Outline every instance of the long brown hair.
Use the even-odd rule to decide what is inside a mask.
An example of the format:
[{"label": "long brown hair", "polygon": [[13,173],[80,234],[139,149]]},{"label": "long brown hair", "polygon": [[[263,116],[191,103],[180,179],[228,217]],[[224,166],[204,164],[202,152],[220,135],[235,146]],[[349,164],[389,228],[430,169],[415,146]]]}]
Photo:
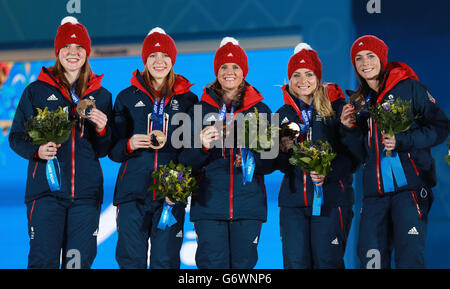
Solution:
[{"label": "long brown hair", "polygon": [[[92,72],[88,59],[87,57],[84,64],[80,70],[78,79],[76,83],[76,87],[75,92],[80,98],[84,98],[84,93],[88,86],[89,78]],[[64,73],[66,72],[60,61],[57,57],[55,64],[52,68],[52,75],[57,79],[58,79],[63,86],[66,90],[69,95],[72,88]]]},{"label": "long brown hair", "polygon": [[[325,86],[317,80],[318,84],[316,88],[313,93],[313,99],[314,107],[319,114],[320,115],[325,118],[331,117],[335,116],[335,112],[332,107],[328,96],[328,92],[326,86]],[[298,98],[300,98],[291,88],[289,85],[288,89],[291,94],[292,95]]]},{"label": "long brown hair", "polygon": [[[242,104],[247,88],[250,86],[244,79],[239,86],[237,92],[236,99],[234,102],[237,108],[238,107]],[[216,78],[209,86],[219,99],[222,103],[224,101],[223,98],[224,91],[221,86],[218,80]]]},{"label": "long brown hair", "polygon": [[[364,97],[368,96],[371,90],[372,90],[367,83],[367,82],[357,71],[355,67],[355,73],[360,85],[356,92],[352,95],[350,97],[355,99],[359,97]],[[381,91],[383,84],[384,86],[385,70],[383,65],[380,60],[380,72],[377,77],[378,83],[378,93]]]},{"label": "long brown hair", "polygon": [[[174,94],[173,87],[176,79],[176,75],[173,70],[173,66],[169,72],[164,81],[163,85],[161,89],[161,95],[166,95],[167,98],[169,98]],[[152,95],[156,97],[157,96],[156,91],[154,87],[152,82],[154,79],[151,74],[147,67],[146,65],[143,74],[143,78],[146,85]]]}]

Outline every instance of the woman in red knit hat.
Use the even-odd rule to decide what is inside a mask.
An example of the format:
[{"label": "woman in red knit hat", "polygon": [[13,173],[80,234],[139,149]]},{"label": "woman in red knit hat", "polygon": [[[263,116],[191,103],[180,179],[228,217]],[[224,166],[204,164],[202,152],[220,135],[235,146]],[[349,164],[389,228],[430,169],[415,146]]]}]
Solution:
[{"label": "woman in red knit hat", "polygon": [[[28,259],[28,268],[60,268],[60,252],[62,251],[62,268],[90,268],[97,252],[97,238],[100,208],[103,196],[103,179],[101,167],[98,159],[107,155],[111,140],[111,131],[108,120],[112,113],[112,105],[111,94],[101,86],[102,76],[95,75],[91,70],[88,60],[91,48],[91,41],[86,28],[73,17],[65,17],[58,28],[54,43],[56,61],[54,66],[49,68],[43,67],[38,79],[27,87],[22,96],[13,121],[9,138],[12,149],[21,156],[29,160],[27,184],[25,199],[27,206],[28,225],[30,240],[30,249]],[[50,142],[40,145],[34,145],[26,136],[24,125],[28,118],[37,113],[37,108],[46,109],[55,110],[60,107],[69,114],[69,119],[74,121],[69,139],[62,144]],[[88,105],[88,111],[75,109],[84,103]]]},{"label": "woman in red knit hat", "polygon": [[[307,43],[300,43],[296,47],[288,63],[288,71],[289,84],[282,87],[283,97],[285,103],[278,111],[282,127],[280,153],[273,167],[285,173],[280,189],[279,197],[280,215],[280,230],[282,242],[284,268],[295,269],[328,268],[341,269],[345,267],[343,259],[352,218],[353,191],[352,186],[352,175],[357,163],[350,155],[340,141],[339,128],[339,115],[345,103],[345,97],[339,86],[335,84],[322,82],[322,65],[317,53]],[[294,166],[289,163],[294,142],[303,142],[307,140],[315,142],[319,140],[328,141],[337,156],[331,163],[332,171],[325,176],[313,171],[309,173],[303,171],[300,167]],[[299,131],[295,133],[287,128],[294,127],[294,123],[298,125]],[[316,195],[316,188],[321,188],[320,198]]]},{"label": "woman in red knit hat", "polygon": [[[185,205],[181,203],[173,203],[168,198],[164,199],[159,198],[154,191],[147,190],[154,182],[151,175],[159,166],[169,164],[171,160],[176,164],[179,147],[171,143],[172,133],[179,127],[170,121],[178,113],[186,113],[198,100],[197,96],[190,91],[191,83],[184,77],[174,72],[173,66],[176,62],[177,52],[174,40],[160,28],[156,27],[150,31],[143,42],[142,59],[145,68],[143,72],[135,71],[132,76],[130,86],[119,93],[114,104],[114,144],[109,155],[112,160],[121,163],[117,179],[114,197],[114,204],[117,208],[117,217],[118,239],[116,250],[116,260],[121,268],[147,268],[149,238],[151,240],[150,261],[150,268],[159,269],[176,269],[180,267],[180,251],[183,239],[183,229],[185,213]],[[162,223],[161,213],[167,209],[175,217],[175,224]]]},{"label": "woman in red knit hat", "polygon": [[[419,82],[416,74],[408,65],[398,62],[388,62],[388,46],[380,39],[372,35],[365,35],[355,40],[351,48],[351,60],[360,85],[356,92],[351,97],[355,101],[345,106],[341,115],[342,129],[344,136],[343,141],[355,156],[363,163],[363,187],[364,193],[359,231],[358,252],[361,268],[390,268],[392,250],[394,250],[396,268],[425,268],[424,255],[428,213],[433,199],[431,188],[436,185],[436,176],[434,162],[430,152],[430,148],[443,142],[448,137],[448,118],[438,105],[426,86]],[[410,117],[416,119],[406,131],[390,136],[378,128],[377,124],[366,110],[369,107],[375,107],[385,103],[390,104],[399,99],[412,103]],[[386,155],[387,150],[391,152],[391,156]]]},{"label": "woman in red knit hat", "polygon": [[[263,160],[259,154],[243,148],[237,148],[234,143],[230,144],[230,128],[236,127],[236,114],[253,113],[256,107],[261,116],[270,117],[271,111],[263,102],[263,98],[259,92],[245,80],[248,70],[247,55],[236,39],[225,36],[216,52],[214,59],[214,71],[216,79],[205,88],[199,106],[201,110],[201,118],[191,111],[192,119],[204,119],[213,125],[203,125],[197,129],[193,124],[195,134],[190,138],[201,142],[201,146],[183,150],[179,161],[193,167],[194,172],[200,175],[198,191],[193,193],[190,213],[191,221],[195,222],[195,230],[198,237],[198,245],[195,259],[198,268],[220,268],[224,269],[237,268],[253,268],[258,260],[257,249],[262,224],[267,219],[267,209],[264,180],[265,170],[271,169],[271,160]],[[222,130],[221,124],[228,124],[228,132]]]}]

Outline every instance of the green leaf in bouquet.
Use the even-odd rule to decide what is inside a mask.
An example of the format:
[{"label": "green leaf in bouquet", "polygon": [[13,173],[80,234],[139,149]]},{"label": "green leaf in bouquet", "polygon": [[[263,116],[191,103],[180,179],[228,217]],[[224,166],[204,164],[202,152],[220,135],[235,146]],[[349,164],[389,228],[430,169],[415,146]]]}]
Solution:
[{"label": "green leaf in bouquet", "polygon": [[30,117],[25,124],[25,130],[28,136],[34,144],[39,145],[44,144],[50,142],[54,142],[58,144],[62,144],[69,138],[71,133],[71,129],[73,122],[68,120],[68,113],[64,112],[60,105],[57,110],[53,111],[49,111],[48,106],[43,109],[37,108],[37,115]]},{"label": "green leaf in bouquet", "polygon": [[306,164],[310,164],[312,162],[312,158],[310,157],[303,157],[299,158],[300,161]]}]

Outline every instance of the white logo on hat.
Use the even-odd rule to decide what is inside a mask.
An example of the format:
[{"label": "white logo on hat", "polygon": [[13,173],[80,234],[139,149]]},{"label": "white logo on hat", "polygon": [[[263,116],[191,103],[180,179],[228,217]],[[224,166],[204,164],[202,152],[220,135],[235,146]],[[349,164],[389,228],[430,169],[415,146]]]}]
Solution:
[{"label": "white logo on hat", "polygon": [[301,63],[305,63],[306,62],[303,58],[300,62]]},{"label": "white logo on hat", "polygon": [[76,34],[72,34],[71,37],[72,38],[76,38],[77,37]]},{"label": "white logo on hat", "polygon": [[226,56],[230,57],[233,57],[233,54],[231,52]]},{"label": "white logo on hat", "polygon": [[159,47],[160,45],[160,43],[156,43],[155,46],[155,47]]},{"label": "white logo on hat", "polygon": [[361,42],[357,45],[360,46],[365,45],[363,44],[365,43]]}]

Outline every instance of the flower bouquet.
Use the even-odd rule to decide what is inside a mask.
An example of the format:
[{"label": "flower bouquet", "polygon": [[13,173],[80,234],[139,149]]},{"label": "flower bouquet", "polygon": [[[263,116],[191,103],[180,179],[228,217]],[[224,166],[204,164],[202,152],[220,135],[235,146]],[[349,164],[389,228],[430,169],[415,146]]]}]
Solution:
[{"label": "flower bouquet", "polygon": [[242,167],[243,179],[243,183],[245,184],[252,181],[255,167],[255,160],[252,151],[259,152],[263,152],[274,147],[274,138],[278,136],[279,127],[272,127],[267,119],[263,119],[260,115],[256,106],[254,109],[254,113],[248,113],[245,117],[243,128],[239,136],[238,140],[240,147],[240,160],[234,162],[234,167]]},{"label": "flower bouquet", "polygon": [[[37,108],[38,114],[29,118],[29,120],[24,124],[26,134],[31,140],[34,145],[42,145],[51,142],[57,144],[61,144],[67,141],[71,134],[72,126],[75,121],[68,120],[68,112],[64,112],[60,105],[56,111],[49,111],[47,106],[43,109]],[[54,159],[46,161],[46,175],[49,187],[52,192],[56,191],[60,191],[62,178],[61,179],[61,174],[59,162],[55,155]]]},{"label": "flower bouquet", "polygon": [[[180,163],[176,165],[172,160],[168,165],[160,165],[158,170],[153,172],[151,175],[155,181],[153,185],[149,187],[149,190],[155,190],[157,195],[162,198],[166,198],[175,203],[180,203],[187,204],[187,200],[193,190],[194,192],[197,187],[197,180],[191,175],[192,171],[191,167],[184,165]],[[172,211],[174,205],[170,205],[164,200],[163,208],[159,222],[157,226],[159,229],[164,230],[177,222],[171,211]]]},{"label": "flower bouquet", "polygon": [[64,112],[60,105],[56,111],[49,111],[47,106],[43,109],[37,108],[38,113],[36,116],[32,116],[25,124],[25,130],[28,136],[32,141],[36,145],[40,145],[45,144],[49,142],[53,142],[57,144],[61,144],[65,142],[70,136],[73,122],[68,120],[68,112]]},{"label": "flower bouquet", "polygon": [[185,166],[180,163],[176,165],[172,160],[168,165],[160,165],[159,170],[155,171],[151,174],[156,183],[150,186],[149,190],[155,190],[157,195],[162,198],[168,197],[172,202],[179,203],[187,204],[187,199],[190,195],[192,191],[195,191],[197,184],[196,179],[191,176],[192,170],[190,166]]},{"label": "flower bouquet", "polygon": [[327,175],[331,170],[331,162],[336,156],[332,149],[330,144],[326,141],[318,140],[315,144],[311,141],[306,141],[293,145],[293,153],[289,160],[290,164],[301,167],[303,171],[308,172],[314,171],[321,175]]},{"label": "flower bouquet", "polygon": [[[248,148],[256,152],[262,152],[271,148],[274,146],[274,138],[279,136],[278,135],[279,128],[271,126],[268,120],[262,119],[259,114],[258,110],[255,106],[254,113],[250,113],[246,115],[245,119],[244,132],[244,147]],[[266,135],[261,135],[261,133]]]},{"label": "flower bouquet", "polygon": [[[411,111],[411,101],[406,101],[398,98],[394,101],[390,100],[385,102],[380,105],[376,106],[372,106],[368,108],[368,111],[377,124],[378,128],[383,131],[391,137],[398,133],[408,130],[411,125],[415,119],[410,117]],[[391,156],[393,152],[387,151],[385,156]]]},{"label": "flower bouquet", "polygon": [[[304,172],[309,172],[314,171],[323,176],[327,175],[331,170],[331,162],[336,157],[336,153],[334,153],[330,144],[326,141],[319,140],[315,143],[311,141],[306,141],[293,145],[293,153],[289,160],[290,164],[301,167]],[[315,216],[320,215],[321,207],[323,203],[323,191],[322,186],[318,186],[314,181],[314,193],[312,213]]]}]

